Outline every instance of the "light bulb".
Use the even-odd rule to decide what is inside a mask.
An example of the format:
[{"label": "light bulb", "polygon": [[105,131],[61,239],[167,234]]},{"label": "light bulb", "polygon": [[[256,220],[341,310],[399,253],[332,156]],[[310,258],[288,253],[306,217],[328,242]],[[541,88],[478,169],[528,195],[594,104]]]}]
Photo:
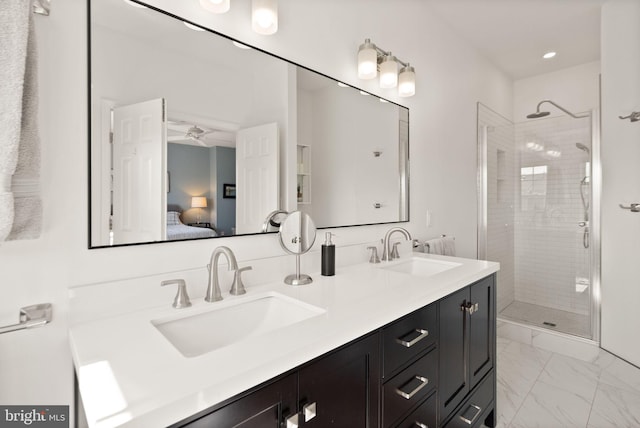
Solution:
[{"label": "light bulb", "polygon": [[397,86],[398,82],[398,72],[397,63],[395,57],[390,54],[388,54],[380,65],[380,88],[393,88]]},{"label": "light bulb", "polygon": [[366,39],[364,44],[360,45],[358,53],[358,77],[362,79],[374,79],[377,75],[377,53],[375,44],[371,43],[370,39]]},{"label": "light bulb", "polygon": [[230,7],[230,0],[200,0],[200,5],[206,10],[210,12],[221,14],[227,12]]},{"label": "light bulb", "polygon": [[415,95],[415,69],[411,66],[407,64],[407,66],[403,67],[400,71],[398,79],[398,95],[402,97],[409,97]]},{"label": "light bulb", "polygon": [[278,29],[278,23],[277,0],[252,0],[252,30],[258,34],[269,35],[276,33]]}]

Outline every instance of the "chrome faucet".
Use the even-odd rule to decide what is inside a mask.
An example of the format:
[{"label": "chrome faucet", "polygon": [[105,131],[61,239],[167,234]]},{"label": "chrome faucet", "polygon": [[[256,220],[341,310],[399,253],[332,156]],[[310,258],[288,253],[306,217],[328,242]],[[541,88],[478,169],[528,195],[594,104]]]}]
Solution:
[{"label": "chrome faucet", "polygon": [[[218,260],[221,254],[224,254],[227,259],[229,267],[228,270],[232,270],[236,271],[238,270],[236,258],[230,248],[223,246],[215,248],[211,255],[210,263],[207,266],[209,270],[209,276],[208,285],[205,298],[205,301],[210,302],[222,300],[218,277]],[[236,273],[234,276],[234,286],[236,281],[235,278],[240,276]]]},{"label": "chrome faucet", "polygon": [[402,233],[408,241],[412,241],[410,233],[405,229],[401,227],[393,227],[387,231],[384,237],[383,244],[383,250],[382,261],[390,261],[395,258],[399,258],[399,254],[397,253],[397,249],[392,249],[391,247],[390,238],[393,233],[398,232]]}]

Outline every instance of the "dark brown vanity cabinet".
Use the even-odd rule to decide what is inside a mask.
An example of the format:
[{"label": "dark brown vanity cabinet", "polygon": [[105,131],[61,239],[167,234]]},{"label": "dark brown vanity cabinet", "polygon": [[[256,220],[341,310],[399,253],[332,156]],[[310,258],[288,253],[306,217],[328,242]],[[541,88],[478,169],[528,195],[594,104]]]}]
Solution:
[{"label": "dark brown vanity cabinet", "polygon": [[495,371],[495,275],[491,275],[395,321],[374,332],[311,361],[275,379],[179,423],[174,427],[311,428],[373,428],[476,427],[483,423],[494,426],[496,388]]},{"label": "dark brown vanity cabinet", "polygon": [[438,405],[439,417],[439,425],[450,426],[477,426],[487,418],[487,424],[493,427],[493,420],[495,404],[495,378],[494,374],[495,360],[495,276],[491,275],[440,300],[439,305],[439,401]]},{"label": "dark brown vanity cabinet", "polygon": [[269,428],[326,427],[375,428],[379,426],[380,379],[379,336],[376,332],[329,353],[302,366],[270,383],[265,384],[212,409],[178,423],[174,427],[205,428]]}]

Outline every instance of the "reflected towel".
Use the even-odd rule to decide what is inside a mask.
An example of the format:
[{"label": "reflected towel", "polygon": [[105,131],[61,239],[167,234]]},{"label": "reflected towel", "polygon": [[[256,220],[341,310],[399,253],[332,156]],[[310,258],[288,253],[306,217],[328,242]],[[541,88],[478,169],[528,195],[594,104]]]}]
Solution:
[{"label": "reflected towel", "polygon": [[40,151],[37,129],[37,110],[38,104],[36,80],[36,56],[31,0],[2,0],[0,11],[0,98],[0,140],[0,242],[9,239],[31,239],[39,236],[42,222],[42,209],[39,191]]},{"label": "reflected towel", "polygon": [[428,253],[433,254],[452,256],[456,256],[455,245],[455,240],[453,237],[449,237],[445,236],[445,237],[430,239],[425,242],[425,247]]}]

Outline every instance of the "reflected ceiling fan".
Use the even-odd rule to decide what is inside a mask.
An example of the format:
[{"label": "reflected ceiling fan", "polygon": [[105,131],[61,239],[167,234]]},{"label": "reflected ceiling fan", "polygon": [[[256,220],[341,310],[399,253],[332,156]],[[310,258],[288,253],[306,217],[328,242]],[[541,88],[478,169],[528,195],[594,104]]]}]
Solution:
[{"label": "reflected ceiling fan", "polygon": [[193,125],[187,129],[186,134],[185,132],[184,138],[189,139],[197,143],[202,146],[208,146],[202,139],[204,136],[213,132],[209,130],[205,130],[201,128],[196,125]]},{"label": "reflected ceiling fan", "polygon": [[201,125],[190,122],[179,120],[169,120],[167,123],[167,141],[171,143],[176,143],[192,145],[198,145],[204,147],[224,146],[229,147],[235,147],[235,131],[228,131]]},{"label": "reflected ceiling fan", "polygon": [[168,136],[167,140],[170,142],[184,142],[186,139],[196,143],[201,146],[206,147],[210,145],[206,143],[203,138],[207,135],[216,131],[204,128],[197,125],[179,121],[169,121],[168,126]]}]

